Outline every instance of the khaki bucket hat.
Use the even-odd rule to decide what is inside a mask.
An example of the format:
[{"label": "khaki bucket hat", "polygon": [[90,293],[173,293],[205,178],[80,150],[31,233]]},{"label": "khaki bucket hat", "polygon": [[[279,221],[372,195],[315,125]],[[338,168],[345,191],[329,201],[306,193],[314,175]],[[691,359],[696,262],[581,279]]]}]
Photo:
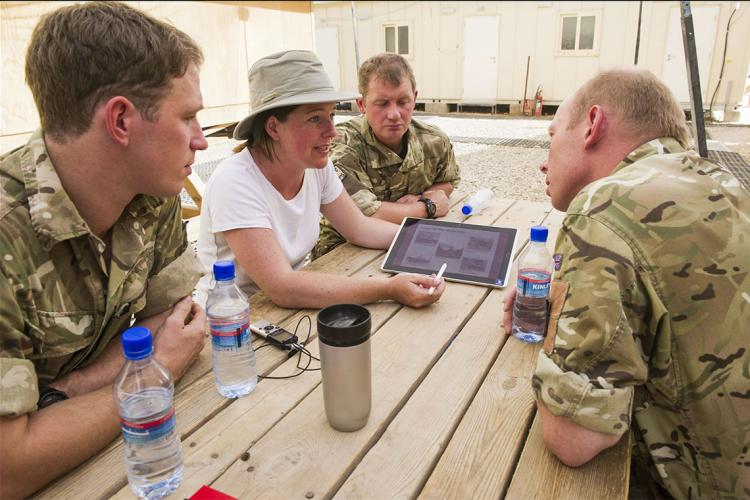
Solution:
[{"label": "khaki bucket hat", "polygon": [[250,114],[237,125],[233,134],[234,139],[245,140],[249,138],[254,119],[260,113],[270,109],[287,106],[353,100],[361,96],[357,93],[337,91],[333,86],[320,61],[313,52],[304,50],[289,50],[267,56],[257,61],[250,69],[248,75],[250,99]]}]

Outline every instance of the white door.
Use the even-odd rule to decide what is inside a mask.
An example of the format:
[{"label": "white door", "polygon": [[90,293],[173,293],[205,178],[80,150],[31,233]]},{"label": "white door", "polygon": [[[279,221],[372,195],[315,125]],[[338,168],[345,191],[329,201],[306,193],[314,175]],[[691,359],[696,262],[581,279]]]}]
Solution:
[{"label": "white door", "polygon": [[335,88],[340,90],[341,74],[339,58],[338,27],[326,27],[316,28],[315,33],[316,53],[321,61]]},{"label": "white door", "polygon": [[479,102],[486,101],[495,102],[497,95],[497,66],[499,23],[499,16],[474,16],[464,18],[463,33],[463,83],[462,100]]},{"label": "white door", "polygon": [[[688,103],[690,100],[681,25],[680,7],[673,7],[670,12],[665,57],[662,74],[662,78],[672,91],[680,102]],[[720,6],[691,6],[695,36],[696,52],[697,56],[702,98],[705,106],[709,90],[706,87],[712,58]]]}]

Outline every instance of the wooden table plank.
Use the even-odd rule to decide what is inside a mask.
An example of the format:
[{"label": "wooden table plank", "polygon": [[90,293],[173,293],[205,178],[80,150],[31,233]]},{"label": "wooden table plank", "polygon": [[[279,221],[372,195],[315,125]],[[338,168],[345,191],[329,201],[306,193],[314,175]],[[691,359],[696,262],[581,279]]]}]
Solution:
[{"label": "wooden table plank", "polygon": [[[262,436],[292,409],[320,383],[320,372],[309,372],[293,379],[283,380],[263,380],[249,396],[237,400],[200,427],[197,431],[184,440],[183,451],[185,462],[185,477],[177,493],[186,497],[191,495],[203,484],[209,484],[248,450],[253,442]],[[402,305],[388,301],[366,306],[372,315],[373,331],[376,336],[383,325]],[[315,356],[318,350],[317,335],[315,328],[316,311],[300,311],[310,315],[313,326],[308,347]],[[294,373],[295,360],[290,360],[270,374],[274,376],[281,376]],[[354,275],[361,276],[377,272],[380,263],[374,261]],[[264,349],[258,352],[259,361],[266,351],[284,355],[280,351]]]},{"label": "wooden table plank", "polygon": [[[502,301],[505,289],[494,289],[488,296],[398,415],[378,442],[369,452],[337,493],[339,498],[373,498],[414,497],[421,489],[465,411],[485,377],[506,338],[502,329]],[[498,226],[517,227],[522,235],[519,239],[523,243],[528,237],[529,227],[542,221],[549,211],[548,204],[516,204],[493,223]],[[494,221],[478,219],[477,223],[491,223]]]},{"label": "wooden table plank", "polygon": [[527,430],[533,414],[533,396],[530,383],[538,348],[524,344],[513,338],[507,338],[506,342],[435,468],[418,498],[450,498],[493,499],[500,498],[512,475],[519,452],[518,448]]},{"label": "wooden table plank", "polygon": [[[123,487],[127,482],[123,461],[123,440],[118,436],[109,446],[73,471],[52,484],[40,492],[43,497],[77,498],[88,492],[95,491],[102,495],[107,496]],[[178,393],[175,399],[178,431],[184,440],[218,412],[232,404],[234,400],[225,398],[216,391],[210,367],[210,350],[201,355],[209,359],[208,370],[198,379]],[[258,373],[268,374],[286,361],[286,353],[268,348],[258,352],[256,358]],[[306,314],[314,314],[314,311],[301,311],[285,310],[293,315],[286,320],[278,323],[293,331],[298,318]],[[373,314],[373,322],[376,327],[389,317],[392,311],[381,315]],[[363,273],[371,273],[380,265],[371,260],[371,266],[366,267]],[[255,340],[254,345],[256,349],[263,342]],[[266,315],[271,318],[282,313]],[[315,329],[313,315],[313,335]]]},{"label": "wooden table plank", "polygon": [[[530,428],[534,413],[530,381],[538,348],[501,335],[503,290],[490,290],[466,284],[450,283],[439,303],[419,311],[388,301],[367,306],[373,316],[373,411],[366,427],[354,433],[341,433],[330,428],[325,417],[319,371],[284,380],[263,380],[249,397],[229,401],[217,394],[210,371],[210,347],[205,351],[179,384],[176,399],[178,431],[182,433],[186,477],[174,497],[190,497],[203,483],[239,497],[327,497],[360,498],[407,496],[473,498],[506,496],[518,498],[600,494],[618,497],[627,496],[627,468],[621,465],[630,458],[627,440],[593,460],[585,478],[561,464],[544,448],[538,423]],[[110,496],[132,498],[125,479],[121,441],[119,437],[110,447],[42,492],[44,496],[71,498]],[[520,242],[528,240],[528,226],[543,218],[555,228],[563,216],[545,204],[497,199],[479,215],[466,218],[459,212],[464,193],[451,196],[452,209],[444,220],[520,227]],[[377,276],[385,252],[344,245],[305,268],[342,275]],[[278,308],[260,293],[252,299],[251,319],[267,319],[291,330],[306,313],[314,323],[316,311]],[[257,352],[259,373],[289,374],[297,360],[286,361],[285,353],[268,348]],[[607,483],[602,474],[626,475]],[[315,340],[308,347],[316,354],[318,346]],[[317,339],[314,325],[311,339]]]},{"label": "wooden table plank", "polygon": [[[421,493],[420,498],[499,498],[507,488],[534,411],[531,379],[540,345],[525,344],[513,338],[509,338],[482,385]],[[550,229],[550,239],[554,239],[564,214],[552,210],[543,221]],[[503,315],[499,306],[498,316]]]},{"label": "wooden table plank", "polygon": [[439,303],[425,310],[403,308],[384,325],[372,341],[373,381],[373,407],[368,424],[358,432],[344,433],[333,430],[326,421],[321,388],[317,388],[255,444],[250,452],[250,461],[234,463],[213,485],[220,490],[235,496],[263,498],[277,496],[281,490],[287,498],[301,497],[311,491],[317,498],[330,496],[380,435],[445,349],[465,320],[467,312],[473,310],[487,293],[484,288],[457,283],[450,283]]},{"label": "wooden table plank", "polygon": [[[187,439],[184,448],[186,467],[185,478],[177,494],[188,496],[198,489],[201,484],[209,483],[242,455],[248,447],[245,441],[252,441],[266,432],[279,418],[260,422],[256,417],[259,410],[264,417],[269,414],[282,416],[299,402],[319,381],[319,377],[314,379],[314,385],[303,384],[293,390],[280,407],[268,408],[277,403],[273,398],[269,403],[253,407],[254,411],[241,419],[236,415],[247,413],[243,408],[236,409],[231,406],[219,414]],[[359,276],[380,275],[379,266],[384,252],[379,250],[369,250],[345,244],[310,265],[308,269],[348,274],[365,262],[369,263],[355,274]],[[373,315],[373,332],[401,306],[391,301],[367,306]],[[205,414],[206,398],[221,397],[211,392],[212,382],[205,382],[211,378],[207,377],[197,383],[203,398],[190,406],[187,418],[194,414]],[[296,325],[297,319],[305,314],[310,314],[313,322],[315,311],[307,310],[298,312],[285,321],[290,325]],[[446,218],[457,219],[460,215],[456,207],[462,197],[459,193],[454,204],[454,209]],[[242,432],[243,426],[252,426],[253,430],[246,439],[247,431]],[[233,436],[243,434],[243,440],[227,439],[226,435]],[[260,389],[265,386],[259,383],[257,398],[265,397]],[[128,487],[120,490],[120,495],[129,495]],[[498,202],[498,205],[507,206],[513,202]],[[367,255],[367,261],[362,260],[362,255]],[[261,293],[253,298],[264,298]],[[239,399],[243,402],[254,397]],[[182,397],[191,400],[188,394]],[[314,330],[311,339],[316,337]],[[178,413],[181,419],[186,416]],[[259,365],[262,358],[258,355]],[[284,373],[289,371],[285,366]]]},{"label": "wooden table plank", "polygon": [[[216,413],[231,403],[216,392],[211,373],[211,344],[207,341],[201,353],[176,386],[176,396],[175,400],[178,429],[183,439]],[[123,487],[127,483],[123,461],[123,444],[119,435],[110,445],[77,468],[40,491],[39,496],[69,498],[95,491],[102,495],[109,495]],[[309,264],[305,270],[350,275],[367,266],[367,274],[378,273],[380,262],[385,252],[377,249],[366,249],[346,243],[332,252]],[[251,299],[251,319],[266,319],[293,331],[298,318],[308,312],[299,313],[292,309],[277,308],[264,294],[256,294]],[[260,374],[269,373],[284,361],[284,353],[270,351],[268,356],[258,356],[258,370]],[[465,193],[458,191],[451,196],[452,208],[446,219],[458,220],[460,216],[460,203],[465,197]],[[264,341],[256,338],[252,343],[256,350]],[[190,392],[185,397],[181,394],[189,388]],[[378,266],[371,266],[376,261]]]},{"label": "wooden table plank", "polygon": [[508,499],[553,498],[557,500],[575,500],[583,498],[600,499],[628,499],[631,435],[629,431],[617,445],[602,452],[589,462],[581,467],[573,468],[566,466],[548,451],[543,441],[541,419],[537,413],[532,426],[529,437],[507,494]]},{"label": "wooden table plank", "polygon": [[[528,345],[511,338],[504,346],[499,356],[420,495],[421,498],[496,498],[506,496],[510,498],[626,498],[628,489],[629,453],[629,440],[623,440],[615,449],[607,450],[586,466],[586,475],[565,466],[547,451],[542,439],[540,426],[533,426],[527,441],[522,438],[535,411],[530,383],[540,346]],[[544,222],[551,227],[551,240],[557,233],[565,214],[553,210]],[[523,455],[517,464],[522,447]]]},{"label": "wooden table plank", "polygon": [[[304,270],[327,273],[335,273],[341,275],[351,275],[370,263],[374,260],[381,258],[383,251],[374,249],[366,249],[346,243],[332,252],[309,264]],[[272,323],[287,327],[288,319],[295,313],[295,309],[286,309],[280,308],[274,304],[263,294],[255,294],[250,298],[251,312],[251,320],[265,319]],[[211,357],[212,351],[210,342],[206,342],[203,349],[198,358],[191,366],[179,382],[176,388],[177,393],[204,376],[211,371]],[[255,338],[252,345],[256,348],[263,343],[263,339]],[[292,328],[297,324],[293,322]]]}]

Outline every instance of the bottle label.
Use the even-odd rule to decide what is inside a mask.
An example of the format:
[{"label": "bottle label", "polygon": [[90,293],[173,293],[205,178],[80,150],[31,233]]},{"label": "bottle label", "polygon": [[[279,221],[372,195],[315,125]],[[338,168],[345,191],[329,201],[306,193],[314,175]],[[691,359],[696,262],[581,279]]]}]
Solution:
[{"label": "bottle label", "polygon": [[124,418],[120,417],[120,424],[124,440],[127,444],[141,444],[162,438],[171,434],[175,428],[175,411],[173,406],[164,412],[158,415],[154,419],[144,422],[130,421]]},{"label": "bottle label", "polygon": [[551,273],[539,270],[523,270],[519,273],[517,283],[518,293],[526,297],[539,298],[546,298],[549,292],[551,277]]},{"label": "bottle label", "polygon": [[232,351],[237,349],[250,342],[249,322],[235,322],[237,323],[211,324],[210,328],[212,340],[212,345],[215,350],[228,351]]}]

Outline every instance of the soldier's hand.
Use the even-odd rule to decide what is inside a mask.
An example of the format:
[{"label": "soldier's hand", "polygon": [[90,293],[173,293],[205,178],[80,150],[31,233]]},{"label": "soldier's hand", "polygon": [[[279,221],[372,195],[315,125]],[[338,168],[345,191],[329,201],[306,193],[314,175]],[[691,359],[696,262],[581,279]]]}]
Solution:
[{"label": "soldier's hand", "polygon": [[506,334],[510,335],[512,327],[512,320],[513,308],[517,292],[517,287],[514,285],[507,289],[504,300],[503,301],[504,305],[503,310],[504,313],[503,318],[503,326]]},{"label": "soldier's hand", "polygon": [[155,340],[155,358],[169,369],[175,380],[179,379],[190,364],[203,348],[207,323],[205,310],[193,302],[191,297],[187,296],[176,303],[172,311],[158,330]]},{"label": "soldier's hand", "polygon": [[436,217],[440,217],[446,215],[450,208],[449,198],[448,197],[443,190],[437,189],[430,191],[425,191],[422,195],[426,198],[430,198],[436,206]]},{"label": "soldier's hand", "polygon": [[[393,277],[388,280],[391,287],[391,298],[403,304],[416,308],[420,308],[436,302],[440,297],[444,291],[446,286],[444,278],[437,279],[435,276],[428,276],[406,273],[402,273]],[[430,296],[429,291],[429,287],[435,287],[434,292]]]}]

